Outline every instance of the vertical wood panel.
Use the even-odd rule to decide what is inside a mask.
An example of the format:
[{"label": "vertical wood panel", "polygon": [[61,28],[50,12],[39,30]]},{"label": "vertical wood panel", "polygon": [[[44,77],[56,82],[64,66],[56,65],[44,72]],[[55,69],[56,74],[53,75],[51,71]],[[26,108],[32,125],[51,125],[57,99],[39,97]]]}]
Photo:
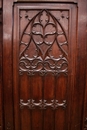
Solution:
[{"label": "vertical wood panel", "polygon": [[[37,76],[38,77],[33,77],[31,78],[25,75],[24,76],[20,78],[20,85],[18,82],[18,65],[18,60],[15,62],[17,66],[12,67],[12,54],[13,56],[12,47],[12,17],[13,19],[12,12],[12,8],[13,2],[14,1],[10,0],[8,2],[5,0],[3,1],[3,79],[4,101],[4,121],[5,125],[4,128],[5,130],[9,129],[14,130],[12,129],[19,130],[25,130],[29,129],[29,130],[33,129],[34,130],[38,129],[39,130],[43,129],[44,130],[48,130],[50,127],[50,130],[57,130],[66,129],[65,122],[67,121],[65,121],[67,117],[66,111],[60,108],[59,109],[54,111],[48,107],[47,108],[47,109],[42,112],[43,111],[38,109],[32,110],[28,110],[27,107],[20,111],[21,114],[19,114],[19,108],[20,110],[19,102],[19,98],[23,98],[25,103],[29,98],[34,98],[36,103],[37,102],[38,102],[40,98],[45,99],[50,103],[51,99],[57,98],[61,103],[62,100],[67,98],[66,94],[67,80],[61,76],[62,77],[57,80],[57,82],[55,82],[55,78],[51,76],[47,76],[43,77],[43,81],[44,83],[42,85],[42,78]],[[71,66],[70,71],[70,81],[71,85],[70,92],[71,93],[70,100],[72,101],[70,107],[71,107],[70,112],[71,119],[70,130],[77,130],[84,129],[84,123],[82,127],[82,121],[84,122],[85,116],[86,118],[86,107],[87,107],[84,103],[84,92],[86,96],[85,88],[86,70],[86,55],[87,57],[86,35],[87,29],[86,31],[87,17],[87,1],[85,0],[78,0],[78,16],[77,14],[75,15],[77,8],[77,7],[73,9],[75,10],[71,14],[71,15],[75,16],[71,18],[72,24],[72,34],[71,41],[73,41],[69,44],[75,44],[76,39],[75,41],[76,35],[77,37],[77,47],[72,45],[71,46],[70,51],[72,51],[71,58],[72,61],[70,62]],[[2,112],[1,104],[2,100],[2,93],[1,95],[2,87],[2,74],[1,76],[2,70],[2,47],[1,43],[2,41],[0,41],[0,112]],[[13,98],[13,93],[12,86],[13,88],[12,79],[12,74],[13,70],[12,69],[16,70],[16,73],[14,73],[14,77],[15,81],[14,88],[15,92],[14,93],[14,101]],[[73,2],[74,6],[77,1],[77,0],[73,0],[73,1],[68,0],[65,2]],[[78,28],[77,28],[75,23],[76,21],[72,22],[74,18],[76,20],[77,17],[77,22]],[[13,106],[15,107],[14,111],[16,112],[16,116],[14,115],[13,110]],[[2,116],[0,116],[0,120],[1,126],[2,124]],[[17,50],[15,48],[15,56],[19,56],[16,53]],[[15,127],[14,126],[13,120],[17,121],[16,122]],[[76,55],[77,57],[77,61],[75,64],[75,59]],[[0,8],[2,5],[2,1],[0,1]],[[75,29],[77,29],[77,35],[76,34],[74,30]],[[60,0],[60,2],[64,2],[66,0]],[[0,125],[0,130],[2,130],[2,126],[1,127]],[[85,115],[83,112],[83,108],[85,112]],[[74,52],[77,51],[77,55]],[[18,43],[16,40],[15,44]],[[85,98],[85,104],[86,102],[86,97]],[[15,21],[17,20],[19,19],[15,19]],[[42,117],[43,115],[43,119],[42,121]],[[17,0],[15,0],[16,3]],[[70,7],[73,8],[73,6]],[[82,107],[85,106],[85,108]],[[1,35],[0,38],[2,37]],[[56,85],[56,90],[55,88]]]},{"label": "vertical wood panel", "polygon": [[[35,100],[35,103],[41,102],[38,100],[41,100],[43,97],[43,93],[42,95],[43,91],[42,93],[43,87],[42,76],[38,75],[34,75],[36,76],[32,76],[31,79],[31,87],[32,99]],[[40,130],[42,129],[42,120],[43,116],[42,112],[43,114],[42,110],[39,109],[41,108],[36,108],[30,112],[33,112],[31,113],[32,115],[32,129],[35,130],[37,129]]]},{"label": "vertical wood panel", "polygon": [[31,130],[31,116],[30,118],[31,114],[31,112],[27,107],[25,108],[20,110],[21,114],[20,121],[21,119],[21,128],[19,129],[24,130]]},{"label": "vertical wood panel", "polygon": [[67,119],[66,114],[67,116],[66,111],[66,110],[62,108],[58,108],[60,109],[56,110],[55,115],[55,130],[65,130],[67,128],[66,123],[66,117]]},{"label": "vertical wood panel", "polygon": [[68,83],[68,79],[67,81],[68,76],[65,76],[61,75],[60,77],[56,78],[56,99],[60,101],[58,102],[61,102],[65,99],[67,98],[67,91]]},{"label": "vertical wood panel", "polygon": [[43,116],[44,120],[44,123],[43,130],[48,130],[50,127],[50,130],[55,130],[55,124],[54,120],[55,122],[54,115],[54,110],[53,110],[50,108],[46,109],[48,110],[44,110],[44,118]]},{"label": "vertical wood panel", "polygon": [[[51,102],[51,100],[55,99],[55,77],[52,75],[46,75],[48,76],[44,76],[44,90],[43,88],[44,92],[44,99],[48,101],[46,102]],[[43,130],[48,130],[50,127],[50,130],[54,130],[55,128],[55,117],[54,116],[55,112],[54,114],[55,111],[48,107],[45,111],[44,109],[44,113],[43,117],[44,123]]]},{"label": "vertical wood panel", "polygon": [[[18,26],[19,28],[18,23],[19,23],[18,19],[19,21],[18,16],[17,18],[15,14],[19,12],[18,11],[16,8],[13,13],[14,13],[13,16],[13,20],[15,20],[14,24],[13,25],[15,26],[13,30],[13,34],[16,34],[14,35],[13,36],[14,43],[13,46],[13,89],[14,103],[14,117],[15,129],[18,130],[19,130],[21,125],[20,118],[20,105],[19,107],[20,101],[20,92],[19,94],[20,90],[20,83],[19,80],[20,82],[19,78],[20,79],[18,70],[19,60],[18,56],[19,58],[19,52],[18,54],[19,50],[19,44],[17,44],[19,41],[18,37],[19,39],[19,33]],[[16,31],[16,27],[17,25],[17,29]]]},{"label": "vertical wood panel", "polygon": [[[83,120],[82,129],[85,130],[87,129],[87,60],[86,63],[86,82],[85,86],[84,99],[84,106],[82,116]],[[87,25],[86,27],[86,37],[87,35]],[[87,55],[87,45],[86,47],[86,57]],[[87,42],[87,37],[86,39],[86,44]],[[87,18],[87,17],[86,16],[86,18]]]},{"label": "vertical wood panel", "polygon": [[[20,85],[18,86],[19,88],[18,87],[19,90],[20,100],[23,99],[23,102],[27,102],[30,98],[31,100],[31,83],[30,85],[31,81],[30,83],[30,77],[25,74],[23,75],[21,75],[20,78]],[[31,112],[27,107],[23,109],[20,109],[20,117],[21,123],[20,121],[21,126],[21,130],[27,130],[27,129],[31,130],[31,124],[30,126],[31,122],[31,117],[30,119],[31,114],[29,113]]]},{"label": "vertical wood panel", "polygon": [[44,94],[44,99],[45,99],[49,101],[50,101],[55,98],[55,77],[52,75],[46,75],[48,76],[44,76],[44,90],[43,88]]},{"label": "vertical wood panel", "polygon": [[3,34],[3,29],[2,31],[3,25],[2,21],[3,23],[2,18],[2,7],[0,10],[0,130],[3,130],[3,104],[4,106],[3,101],[3,92],[2,79],[2,50],[3,40],[2,42],[3,38],[2,40]]},{"label": "vertical wood panel", "polygon": [[43,113],[42,110],[38,109],[34,109],[36,110],[32,110],[32,130],[42,130],[43,128],[42,124],[42,120],[43,116],[42,118]]},{"label": "vertical wood panel", "polygon": [[[68,95],[67,97],[68,89],[67,91],[68,87],[68,76],[61,75],[60,77],[56,78],[56,98],[59,102],[60,103],[64,102],[62,101],[65,100],[67,101]],[[60,129],[65,130],[63,129],[67,128],[66,123],[67,117],[66,117],[68,113],[66,113],[66,110],[68,106],[64,109],[65,108],[58,108],[60,109],[56,110],[55,115],[55,126],[56,124],[55,129],[58,130],[62,130]],[[60,123],[60,127],[59,125]]]},{"label": "vertical wood panel", "polygon": [[13,124],[13,100],[12,85],[12,6],[13,2],[14,1],[10,0],[7,2],[7,0],[4,0],[3,3],[3,79],[4,95],[4,116],[5,126],[4,126],[5,128],[3,129],[8,129],[10,128],[12,130],[14,129]]},{"label": "vertical wood panel", "polygon": [[74,96],[72,104],[72,110],[70,111],[73,111],[71,116],[72,118],[71,126],[71,130],[75,129],[76,130],[83,129],[82,127],[83,107],[83,102],[85,101],[83,101],[85,86],[86,70],[85,72],[86,68],[86,57],[87,59],[86,54],[86,34],[87,18],[87,11],[86,13],[87,7],[87,1],[85,0],[81,1],[83,0],[78,0],[78,12],[77,19],[78,17],[77,22],[78,27],[77,30],[77,47],[78,45],[77,52],[77,56],[76,71],[75,80],[76,78],[76,83],[74,89],[73,98]]},{"label": "vertical wood panel", "polygon": [[31,87],[32,99],[36,100],[34,101],[37,102],[42,99],[42,91],[43,87],[42,76],[36,75],[37,76],[32,76],[31,79]]},{"label": "vertical wood panel", "polygon": [[[84,106],[82,114],[83,121],[82,128],[83,130],[87,130],[87,59],[86,61],[86,69],[85,70],[86,76],[85,80],[86,78],[86,82],[85,85],[84,83],[85,87],[83,94],[84,96],[83,100]],[[85,44],[86,49],[85,47],[86,51],[86,60],[87,58],[87,14],[86,12],[84,17],[85,17],[84,23],[85,22],[84,26],[85,32],[83,33],[85,33],[84,37],[86,38],[84,40]],[[87,12],[87,2],[85,2],[86,4],[85,3],[85,7],[84,11]],[[81,6],[81,5],[80,4],[80,6]],[[84,56],[84,58],[85,58],[85,57]]]},{"label": "vertical wood panel", "polygon": [[31,77],[30,77],[25,74],[20,76],[20,82],[19,80],[20,83],[18,87],[19,91],[20,99],[26,100],[25,101],[25,102],[29,99],[31,99]]}]

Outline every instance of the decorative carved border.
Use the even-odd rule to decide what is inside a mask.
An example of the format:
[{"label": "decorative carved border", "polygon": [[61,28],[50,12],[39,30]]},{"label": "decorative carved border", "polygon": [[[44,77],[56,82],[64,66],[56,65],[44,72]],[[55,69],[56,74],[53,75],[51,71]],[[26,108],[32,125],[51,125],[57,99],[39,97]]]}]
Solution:
[{"label": "decorative carved border", "polygon": [[57,102],[59,101],[54,99],[52,100],[50,100],[52,101],[48,103],[47,100],[41,100],[43,99],[39,100],[38,104],[37,102],[34,101],[36,100],[30,99],[26,101],[28,102],[24,103],[23,99],[20,99],[20,108],[23,109],[24,107],[28,107],[28,109],[36,109],[34,108],[39,107],[41,109],[47,109],[45,108],[50,107],[55,110],[56,109],[58,109],[58,107],[66,108],[66,100],[62,100],[64,101],[61,103]]}]

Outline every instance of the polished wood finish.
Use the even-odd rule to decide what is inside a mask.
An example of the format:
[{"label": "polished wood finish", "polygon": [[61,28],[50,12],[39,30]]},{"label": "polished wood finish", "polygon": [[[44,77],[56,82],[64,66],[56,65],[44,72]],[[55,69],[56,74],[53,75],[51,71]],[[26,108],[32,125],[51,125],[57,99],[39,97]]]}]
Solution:
[{"label": "polished wood finish", "polygon": [[[77,1],[79,2],[78,5],[78,24],[77,39],[77,56],[76,71],[76,86],[74,90],[74,99],[72,105],[73,103],[72,116],[72,130],[74,129],[78,130],[79,129],[83,129],[82,126],[83,113],[84,99],[85,86],[86,72],[86,50],[87,52],[86,47],[86,34],[87,36],[86,32],[87,14],[87,5],[85,0],[81,1],[82,0]],[[75,117],[74,118],[74,113],[77,116]],[[83,4],[84,6],[84,7],[82,6]],[[81,33],[84,32],[84,34]]]},{"label": "polished wood finish", "polygon": [[[73,49],[76,53],[76,26],[77,6],[72,4],[42,3],[26,4],[19,3],[14,6],[14,21],[13,56],[13,68],[14,100],[15,129],[22,129],[27,128],[36,130],[37,128],[40,130],[42,129],[46,130],[50,128],[51,130],[56,129],[68,129],[69,126],[68,121],[69,123],[70,113],[69,113],[71,102],[72,97],[68,94],[72,95],[74,86],[75,78],[74,80],[75,74],[75,61],[76,63],[75,55],[73,53]],[[25,109],[21,110],[19,107],[19,102]],[[59,106],[61,103],[61,107],[55,107],[58,105],[57,101],[59,101]],[[25,106],[29,106],[30,111],[25,110],[29,108]],[[34,114],[37,118],[37,124],[35,119]],[[26,120],[23,118],[26,113]],[[66,115],[68,113],[69,117],[68,119]],[[52,99],[54,104],[56,105],[52,105]],[[32,34],[29,36],[30,32]],[[40,103],[40,99],[41,101],[43,103]],[[27,105],[28,101],[30,103]],[[47,110],[44,110],[44,106],[45,108]],[[37,109],[42,109],[42,111]],[[49,120],[49,115],[51,117]],[[30,23],[27,21],[30,20]],[[32,109],[35,107],[35,110]],[[59,21],[56,19],[60,19]],[[45,100],[47,100],[46,102],[45,104]],[[53,106],[54,111],[52,109]],[[60,42],[62,45],[61,47]],[[62,108],[65,107],[65,109]],[[38,20],[39,17],[39,22]],[[73,72],[72,70],[73,67]],[[51,129],[50,127],[51,124]]]},{"label": "polished wood finish", "polygon": [[0,130],[3,130],[3,94],[2,81],[2,49],[3,37],[2,39],[3,34],[2,31],[3,33],[2,28],[3,28],[2,15],[2,6],[0,9]]},{"label": "polished wood finish", "polygon": [[[16,1],[10,0],[8,2],[5,0],[3,2],[3,94],[4,98],[3,102],[4,106],[4,126],[3,130],[38,130],[85,130],[86,125],[84,123],[86,119],[86,95],[85,91],[86,89],[85,85],[86,81],[86,56],[87,52],[86,47],[86,41],[87,7],[87,0],[74,0],[44,1],[36,1],[30,0],[32,1],[14,0]],[[85,104],[84,101],[84,93],[85,95]],[[2,55],[2,47],[0,52]]]},{"label": "polished wood finish", "polygon": [[4,0],[3,3],[3,83],[4,99],[4,128],[5,130],[9,129],[13,130],[14,129],[13,122],[13,96],[12,89],[13,85],[12,80],[12,70],[13,72],[12,67],[12,7],[13,1],[11,1],[11,0],[7,2],[8,1]]},{"label": "polished wood finish", "polygon": [[14,2],[63,2],[70,3],[68,2],[73,3],[77,3],[78,0],[14,0]]},{"label": "polished wood finish", "polygon": [[0,0],[0,8],[2,8],[2,0]]},{"label": "polished wood finish", "polygon": [[[83,121],[82,128],[83,130],[87,130],[87,59],[86,61],[86,76],[85,74],[86,78],[85,87],[84,97],[83,101],[84,99],[83,103],[84,101],[83,110]],[[87,35],[87,26],[86,28],[86,37]],[[87,37],[85,40],[87,44]],[[87,50],[86,51],[86,56],[87,54]],[[87,46],[85,47],[87,48]],[[87,17],[86,18],[87,20]]]}]

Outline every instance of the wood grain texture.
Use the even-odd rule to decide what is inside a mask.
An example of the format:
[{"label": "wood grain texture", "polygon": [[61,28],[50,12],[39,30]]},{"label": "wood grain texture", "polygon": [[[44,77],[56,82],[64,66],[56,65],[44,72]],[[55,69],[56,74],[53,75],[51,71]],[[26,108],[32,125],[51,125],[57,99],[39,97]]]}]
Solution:
[{"label": "wood grain texture", "polygon": [[8,2],[5,0],[3,2],[3,83],[4,99],[4,124],[5,122],[4,127],[5,130],[9,129],[13,130],[14,129],[13,124],[13,100],[12,85],[12,6],[13,2],[14,1],[10,0]]},{"label": "wood grain texture", "polygon": [[[13,66],[14,96],[15,124],[15,129],[24,129],[22,128],[31,129],[41,129],[46,130],[50,128],[51,130],[56,129],[60,129],[68,128],[69,123],[69,119],[66,117],[67,113],[70,115],[69,111],[71,102],[72,91],[74,87],[75,77],[74,79],[75,73],[75,63],[76,57],[75,59],[76,51],[76,21],[77,9],[76,5],[72,4],[66,4],[44,3],[31,3],[29,4],[19,3],[14,6],[14,28],[13,61]],[[24,114],[26,115],[26,120],[27,118],[30,120],[23,121]],[[19,106],[19,100],[20,100],[20,108]],[[61,117],[59,120],[56,118]],[[34,116],[37,118],[35,120]],[[26,110],[29,109],[29,112]],[[73,51],[75,52],[73,55]],[[68,104],[67,106],[66,108],[66,104]],[[21,111],[20,109],[24,109]],[[30,127],[29,125],[30,122]],[[50,127],[51,124],[51,129]]]},{"label": "wood grain texture", "polygon": [[[86,78],[85,89],[83,103],[84,101],[84,105],[83,108],[84,106],[82,116],[83,117],[83,121],[82,128],[83,130],[87,130],[87,59],[86,62],[86,72],[85,70],[86,74]],[[85,37],[87,37],[87,27],[87,25],[85,29],[86,31]],[[86,45],[86,57],[87,55],[87,43]],[[86,5],[85,9],[86,7],[86,13],[87,11],[87,3]],[[87,21],[87,15],[84,17],[86,17],[86,21]],[[87,42],[87,38],[85,40],[86,44]],[[87,22],[86,22],[86,23],[87,23]]]},{"label": "wood grain texture", "polygon": [[[72,114],[71,118],[72,116],[71,130],[75,129],[76,130],[83,129],[82,126],[83,113],[84,99],[85,86],[86,72],[86,34],[87,18],[87,1],[85,0],[83,1],[79,0],[78,3],[79,1],[78,6],[78,13],[77,18],[78,16],[77,22],[78,26],[77,31],[77,55],[76,70],[76,82],[73,95],[74,96],[72,104],[72,110],[71,108]],[[81,33],[84,32],[84,34]]]},{"label": "wood grain texture", "polygon": [[[3,2],[3,77],[4,105],[4,129],[7,130],[50,130],[86,130],[87,124],[86,104],[87,100],[86,98],[87,91],[85,86],[86,82],[86,64],[87,49],[86,42],[87,6],[87,0],[80,0],[76,1],[72,0],[59,0],[61,1],[53,0],[46,1],[44,0],[40,1],[34,0],[29,1],[19,0],[15,0],[15,3],[11,0],[8,2],[5,0]],[[2,74],[2,64],[0,64],[0,71]],[[0,50],[0,56],[2,56],[2,49]],[[0,58],[0,62],[2,63],[2,58]],[[2,123],[2,118],[1,116],[0,121]],[[0,89],[0,95],[1,93],[1,87]],[[85,99],[83,98],[85,93]],[[2,75],[0,74],[0,75],[2,79]],[[2,83],[0,81],[0,86]],[[2,103],[1,98],[0,103]]]},{"label": "wood grain texture", "polygon": [[0,130],[3,130],[3,97],[2,99],[3,94],[2,81],[2,43],[3,45],[2,38],[3,34],[2,27],[3,29],[2,16],[2,7],[0,10]]},{"label": "wood grain texture", "polygon": [[2,8],[2,0],[0,0],[0,8]]}]

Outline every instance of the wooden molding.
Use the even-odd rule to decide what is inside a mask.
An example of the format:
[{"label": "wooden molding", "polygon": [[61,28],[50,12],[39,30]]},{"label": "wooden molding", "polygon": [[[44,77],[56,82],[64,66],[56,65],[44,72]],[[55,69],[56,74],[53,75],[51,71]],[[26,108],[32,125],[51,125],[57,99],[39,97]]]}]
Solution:
[{"label": "wooden molding", "polygon": [[69,3],[67,2],[72,3],[77,3],[79,1],[77,0],[14,0],[14,2],[45,2],[43,1],[48,2],[64,2]]},{"label": "wooden molding", "polygon": [[0,0],[0,8],[2,8],[2,0]]}]

